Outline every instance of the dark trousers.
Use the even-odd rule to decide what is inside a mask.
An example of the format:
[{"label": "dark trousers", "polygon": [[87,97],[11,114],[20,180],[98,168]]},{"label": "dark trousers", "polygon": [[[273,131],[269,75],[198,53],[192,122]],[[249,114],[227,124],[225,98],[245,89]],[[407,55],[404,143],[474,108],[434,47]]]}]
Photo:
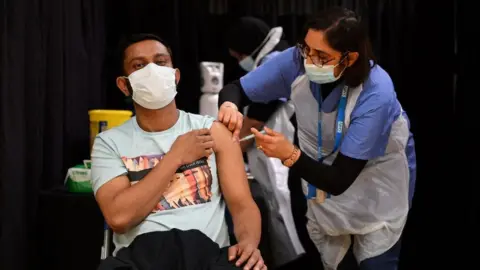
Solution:
[{"label": "dark trousers", "polygon": [[378,269],[393,270],[397,270],[398,268],[400,251],[401,249],[401,240],[399,240],[394,246],[384,253],[375,257],[370,258],[365,260],[360,263],[360,270],[374,270]]},{"label": "dark trousers", "polygon": [[337,270],[397,270],[398,268],[400,251],[401,249],[401,238],[394,246],[382,254],[362,261],[359,266],[353,254],[352,247],[354,245],[351,245],[349,250],[340,264]]},{"label": "dark trousers", "polygon": [[126,248],[120,249],[115,257],[109,257],[100,263],[98,270],[151,270],[155,269],[168,270],[229,270],[242,269],[235,266],[233,262],[228,262],[228,248],[221,248],[209,238],[198,230],[181,231],[176,229],[164,232],[155,232],[143,234],[135,238],[131,245]]},{"label": "dark trousers", "polygon": [[306,227],[307,221],[306,215],[307,209],[307,202],[302,190],[301,182],[301,178],[299,177],[291,170],[289,173],[289,178],[288,183],[290,192],[292,213],[296,229],[300,241],[306,253],[298,259],[279,268],[279,270],[302,269],[305,265],[316,266],[311,268],[313,269],[319,270],[323,269],[322,264],[321,257],[316,247],[311,240]]}]

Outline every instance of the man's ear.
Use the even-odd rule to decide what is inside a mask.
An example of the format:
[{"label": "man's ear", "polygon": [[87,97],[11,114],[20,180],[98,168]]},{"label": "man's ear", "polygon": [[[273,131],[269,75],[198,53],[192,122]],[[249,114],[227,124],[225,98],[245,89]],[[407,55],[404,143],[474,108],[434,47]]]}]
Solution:
[{"label": "man's ear", "polygon": [[117,77],[116,82],[117,86],[125,96],[130,96],[130,92],[128,88],[128,82],[126,78],[124,77]]},{"label": "man's ear", "polygon": [[348,55],[348,59],[347,57],[348,61],[347,66],[350,67],[356,62],[359,56],[359,53],[357,52],[349,52]]},{"label": "man's ear", "polygon": [[180,76],[180,71],[177,67],[175,70],[175,79],[177,86],[180,80],[181,74]]}]

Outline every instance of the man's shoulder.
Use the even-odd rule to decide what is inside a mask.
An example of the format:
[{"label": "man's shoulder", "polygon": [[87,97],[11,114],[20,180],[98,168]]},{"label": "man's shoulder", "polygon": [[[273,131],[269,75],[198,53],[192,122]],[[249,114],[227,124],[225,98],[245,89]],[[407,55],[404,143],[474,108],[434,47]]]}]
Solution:
[{"label": "man's shoulder", "polygon": [[228,153],[229,156],[233,153],[231,152],[233,147],[239,147],[239,144],[234,142],[232,139],[232,132],[224,125],[220,122],[218,121],[214,121],[216,122],[213,122],[210,129],[210,133],[213,138],[215,142],[214,151],[216,154],[223,153]]},{"label": "man's shoulder", "polygon": [[183,119],[180,120],[186,122],[191,130],[198,129],[206,128],[210,129],[215,121],[215,118],[211,117],[212,116],[196,114],[185,112],[182,111]]},{"label": "man's shoulder", "polygon": [[125,143],[129,140],[131,140],[135,131],[135,126],[134,128],[133,122],[135,119],[135,117],[132,117],[132,118],[123,123],[122,125],[114,127],[102,132],[97,135],[96,139],[100,139],[107,143]]},{"label": "man's shoulder", "polygon": [[134,132],[135,128],[134,127],[133,122],[136,118],[137,117],[132,117],[121,125],[114,127],[100,133],[99,135],[106,138],[110,137],[114,137],[124,135],[130,135]]}]

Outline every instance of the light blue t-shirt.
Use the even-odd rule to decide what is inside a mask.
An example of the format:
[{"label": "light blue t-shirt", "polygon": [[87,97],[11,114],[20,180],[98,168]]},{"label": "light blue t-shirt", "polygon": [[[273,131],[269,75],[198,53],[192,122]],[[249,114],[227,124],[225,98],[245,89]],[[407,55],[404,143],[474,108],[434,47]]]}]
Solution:
[{"label": "light blue t-shirt", "polygon": [[[222,247],[229,245],[229,241],[225,219],[225,205],[221,195],[217,174],[216,160],[214,153],[208,159],[204,158],[179,168],[170,183],[161,200],[144,221],[124,234],[114,234],[115,253],[121,248],[130,245],[136,236],[145,233],[156,231],[167,231],[174,228],[182,230],[198,229]],[[179,110],[179,117],[174,126],[167,130],[160,132],[146,132],[139,127],[135,116],[122,125],[101,133],[96,137],[92,151],[92,184],[95,194],[104,184],[118,176],[127,175],[132,186],[143,179],[170,149],[177,137],[194,129],[210,128],[214,121],[211,117],[192,114]]]},{"label": "light blue t-shirt", "polygon": [[[355,107],[351,114],[351,122],[347,132],[341,143],[340,152],[347,156],[358,159],[370,160],[384,155],[388,142],[392,125],[401,113],[401,110],[390,75],[378,65],[375,65],[371,70],[369,76],[363,85],[363,90],[358,99]],[[305,73],[302,57],[297,47],[292,47],[279,53],[240,79],[241,86],[251,101],[261,103],[267,103],[273,100],[290,97],[292,89],[291,87],[296,78]],[[409,199],[412,200],[416,177],[416,161],[413,137],[410,133],[406,151],[410,172],[410,182]],[[322,112],[331,111],[338,103],[342,89],[338,86],[325,100],[322,104]]]}]

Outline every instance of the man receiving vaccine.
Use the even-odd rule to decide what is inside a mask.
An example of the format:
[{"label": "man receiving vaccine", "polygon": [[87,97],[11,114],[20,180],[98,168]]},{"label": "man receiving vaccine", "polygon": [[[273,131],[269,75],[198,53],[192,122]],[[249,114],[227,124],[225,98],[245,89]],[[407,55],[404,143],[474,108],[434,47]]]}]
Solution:
[{"label": "man receiving vaccine", "polygon": [[[141,256],[141,258],[130,258],[137,262],[146,260],[149,265],[161,265],[161,260],[169,260],[168,253],[152,254],[152,249],[140,255],[131,250],[138,247],[140,237],[145,244],[145,236],[153,239],[174,229],[181,235],[193,230],[197,235],[195,240],[191,237],[189,245],[195,248],[205,256],[209,256],[205,245],[195,247],[199,239],[205,236],[213,243],[224,250],[232,269],[239,267],[246,269],[266,269],[258,247],[261,232],[259,211],[250,193],[239,145],[231,140],[231,133],[222,125],[210,117],[191,114],[177,109],[175,103],[176,87],[180,79],[180,71],[173,67],[171,49],[159,37],[148,34],[130,36],[120,46],[122,74],[117,78],[117,85],[123,94],[133,98],[136,116],[120,126],[99,134],[95,140],[92,152],[92,183],[96,199],[109,226],[114,232],[115,255],[122,257],[119,261],[126,262],[122,256]],[[232,215],[238,244],[230,247],[225,218],[225,201]],[[224,258],[212,258],[212,263],[219,262]],[[157,247],[160,243],[151,245]]]}]

